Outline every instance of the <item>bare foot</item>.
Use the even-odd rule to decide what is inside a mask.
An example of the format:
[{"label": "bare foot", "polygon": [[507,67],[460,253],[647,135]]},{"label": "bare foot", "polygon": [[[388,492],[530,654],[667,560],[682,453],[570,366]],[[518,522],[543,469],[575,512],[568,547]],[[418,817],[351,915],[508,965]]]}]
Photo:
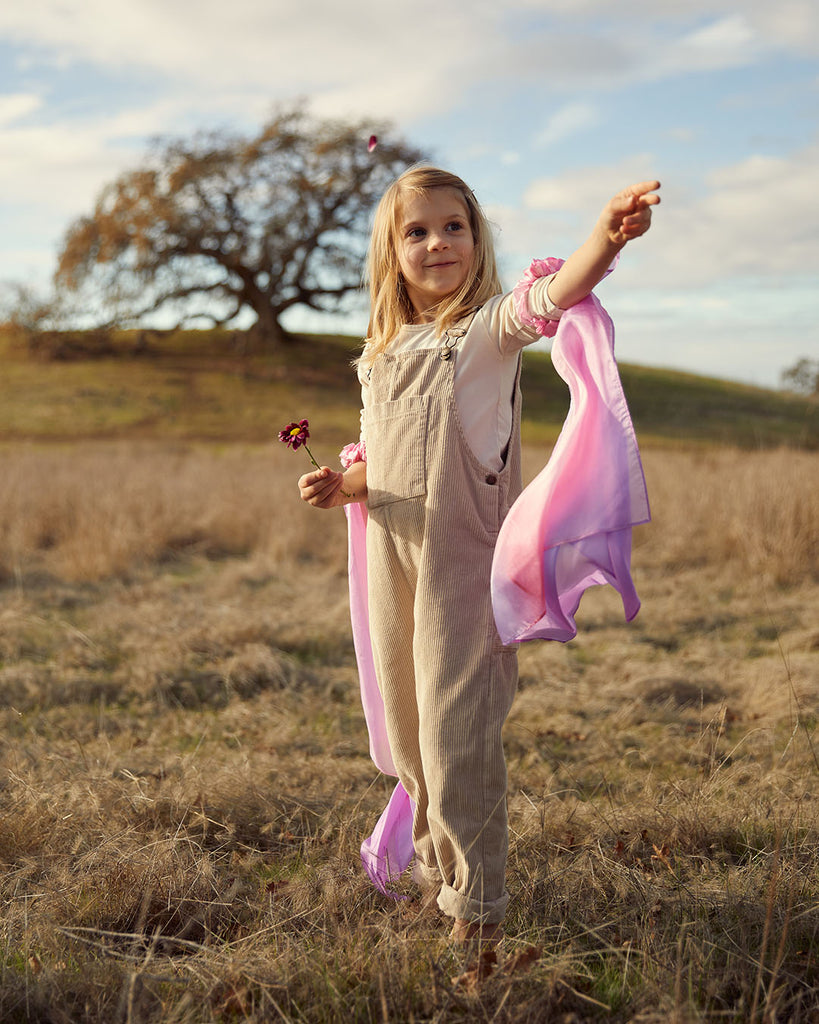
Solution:
[{"label": "bare foot", "polygon": [[481,949],[468,955],[464,971],[460,974],[452,978],[453,985],[474,993],[478,992],[484,982],[497,970],[509,975],[525,972],[542,957],[542,947],[529,946],[513,955],[504,965],[499,964],[498,957],[494,944],[485,944]]},{"label": "bare foot", "polygon": [[463,919],[456,919],[450,934],[451,939],[461,945],[466,946],[476,944],[483,948],[496,946],[503,935],[502,923],[483,923],[479,921],[470,921]]}]

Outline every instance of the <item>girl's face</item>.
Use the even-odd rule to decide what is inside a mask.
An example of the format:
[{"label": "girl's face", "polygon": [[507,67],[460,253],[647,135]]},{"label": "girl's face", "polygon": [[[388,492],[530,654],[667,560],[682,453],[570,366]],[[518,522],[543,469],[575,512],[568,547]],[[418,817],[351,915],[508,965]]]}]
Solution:
[{"label": "girl's face", "polygon": [[441,187],[430,190],[426,195],[408,195],[401,203],[398,222],[397,255],[407,292],[419,322],[432,322],[438,304],[461,287],[470,272],[475,245],[466,204],[455,188]]}]

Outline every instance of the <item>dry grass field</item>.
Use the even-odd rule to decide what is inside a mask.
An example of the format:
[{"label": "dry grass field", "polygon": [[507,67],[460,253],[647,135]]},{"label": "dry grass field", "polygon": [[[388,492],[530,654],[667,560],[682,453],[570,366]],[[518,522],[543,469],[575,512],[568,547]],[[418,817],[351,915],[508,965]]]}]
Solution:
[{"label": "dry grass field", "polygon": [[[819,463],[815,452],[649,449],[644,453],[655,522],[637,532],[634,562],[644,610],[626,626],[614,594],[596,589],[581,605],[579,638],[567,645],[535,643],[521,649],[521,689],[506,730],[510,780],[510,912],[507,936],[480,984],[452,981],[466,969],[436,910],[420,905],[409,881],[404,902],[389,901],[368,886],[357,855],[392,785],[369,762],[348,621],[344,516],[303,507],[294,488],[303,457],[277,446],[87,441],[81,444],[13,445],[0,449],[0,865],[0,1021],[202,1024],[213,1021],[385,1022],[810,1022],[819,1019]],[[528,472],[535,472],[539,454],[528,449]]]}]

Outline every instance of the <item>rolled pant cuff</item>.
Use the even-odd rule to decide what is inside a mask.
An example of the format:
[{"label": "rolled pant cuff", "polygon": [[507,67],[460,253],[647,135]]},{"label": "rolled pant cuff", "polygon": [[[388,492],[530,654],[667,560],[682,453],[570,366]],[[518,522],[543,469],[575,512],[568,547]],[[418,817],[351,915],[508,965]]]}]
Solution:
[{"label": "rolled pant cuff", "polygon": [[442,878],[440,872],[437,867],[430,868],[416,860],[412,866],[411,875],[413,882],[421,888],[425,890],[439,889],[442,884]]},{"label": "rolled pant cuff", "polygon": [[505,915],[509,901],[509,896],[506,891],[499,899],[492,901],[483,901],[470,898],[447,885],[443,885],[437,899],[439,908],[447,915],[457,919],[486,924],[495,924],[501,922]]}]

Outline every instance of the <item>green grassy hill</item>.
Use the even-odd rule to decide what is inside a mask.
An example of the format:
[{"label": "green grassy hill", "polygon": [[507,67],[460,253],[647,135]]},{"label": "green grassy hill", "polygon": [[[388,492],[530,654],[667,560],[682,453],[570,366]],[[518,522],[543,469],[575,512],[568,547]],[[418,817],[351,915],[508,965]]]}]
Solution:
[{"label": "green grassy hill", "polygon": [[[273,352],[247,348],[245,339],[229,331],[184,331],[137,349],[135,332],[124,332],[96,351],[78,335],[49,352],[33,352],[8,335],[0,335],[0,440],[54,441],[98,437],[260,442],[269,441],[286,420],[309,417],[318,443],[337,444],[358,435],[358,391],[350,363],[356,352],[357,339],[334,336],[306,336],[287,348]],[[716,443],[750,447],[785,445],[819,448],[819,408],[816,402],[784,393],[677,372],[623,364],[621,370],[624,387],[642,443]],[[568,406],[568,392],[545,353],[530,352],[524,357],[524,440],[547,443],[556,437]]]}]

